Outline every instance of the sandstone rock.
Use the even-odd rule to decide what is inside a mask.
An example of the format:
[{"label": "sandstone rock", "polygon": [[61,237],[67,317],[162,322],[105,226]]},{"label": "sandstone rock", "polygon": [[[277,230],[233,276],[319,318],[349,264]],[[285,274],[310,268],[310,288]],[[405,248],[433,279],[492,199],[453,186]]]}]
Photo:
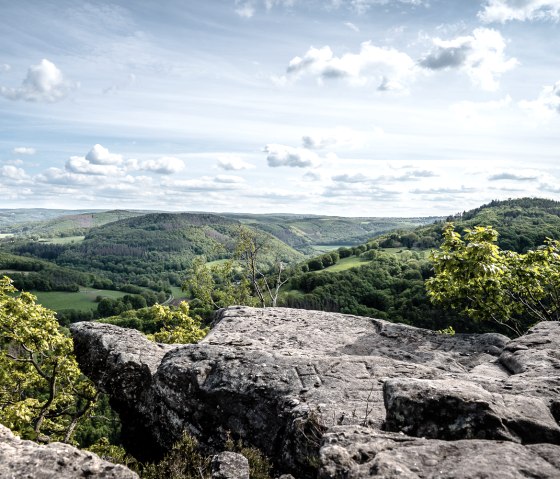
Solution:
[{"label": "sandstone rock", "polygon": [[[498,334],[446,336],[429,331],[379,320],[332,313],[274,308],[260,309],[234,307],[220,312],[218,322],[206,339],[197,345],[160,346],[149,342],[137,332],[95,323],[80,323],[72,326],[78,360],[84,372],[111,396],[111,402],[122,418],[124,439],[128,448],[142,459],[153,458],[167,449],[188,429],[209,451],[220,452],[229,432],[237,439],[259,448],[274,461],[280,471],[292,472],[298,478],[315,477],[319,463],[319,448],[330,432],[339,426],[364,426],[381,431],[386,418],[382,385],[392,379],[416,379],[428,381],[456,381],[474,385],[482,398],[493,398],[486,411],[487,416],[515,420],[493,436],[528,442],[543,439],[556,442],[560,374],[555,368],[555,351],[560,350],[560,324],[534,329],[532,341],[512,352],[508,338]],[[534,376],[528,367],[513,367],[508,355],[523,350],[514,359],[520,364],[539,363],[538,371]],[[521,429],[538,424],[537,439],[511,425],[518,424]],[[421,401],[423,383],[418,382],[420,390],[409,389]],[[471,428],[468,437],[480,437],[481,431]],[[468,396],[460,396],[463,405],[468,404]],[[533,400],[539,407],[527,407]],[[545,336],[553,339],[545,344]]]},{"label": "sandstone rock", "polygon": [[67,444],[53,443],[46,445],[39,445],[31,441],[22,440],[16,436],[7,428],[0,424],[0,479],[76,479],[80,478],[97,479],[138,479],[137,475],[124,466],[110,463],[101,459],[95,454],[75,448]]},{"label": "sandstone rock", "polygon": [[400,432],[415,436],[447,440],[470,439],[494,439],[528,443],[549,443],[560,444],[560,428],[547,405],[542,399],[508,394],[490,393],[472,382],[453,380],[392,379],[384,383],[384,397],[387,414],[386,419],[386,430]]},{"label": "sandstone rock", "polygon": [[211,468],[212,466],[212,479],[249,479],[249,464],[247,459],[241,454],[226,451],[216,455],[212,459]]},{"label": "sandstone rock", "polygon": [[511,442],[480,440],[443,441],[409,437],[393,433],[385,433],[362,427],[338,426],[327,433],[324,438],[324,444],[320,452],[321,465],[319,472],[319,479],[363,479],[367,478],[392,479],[434,479],[438,478],[471,479],[489,478],[496,479],[551,479],[560,477],[560,446],[541,444],[526,446]]}]

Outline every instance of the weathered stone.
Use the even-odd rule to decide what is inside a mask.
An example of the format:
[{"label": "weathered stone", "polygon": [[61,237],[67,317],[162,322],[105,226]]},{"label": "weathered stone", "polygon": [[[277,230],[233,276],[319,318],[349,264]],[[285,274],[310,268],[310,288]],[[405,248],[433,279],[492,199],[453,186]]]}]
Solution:
[{"label": "weathered stone", "polygon": [[[535,442],[523,428],[539,424],[537,437],[556,442],[559,388],[560,373],[554,368],[554,350],[560,350],[560,324],[533,332],[533,343],[523,344],[526,357],[515,361],[541,361],[537,375],[525,369],[512,368],[507,356],[509,340],[500,334],[446,336],[429,331],[379,320],[332,313],[275,308],[259,309],[236,307],[220,311],[219,320],[207,338],[197,345],[160,346],[149,342],[137,332],[95,323],[80,323],[72,326],[78,359],[83,370],[110,394],[112,403],[122,417],[125,443],[139,458],[153,458],[167,449],[188,429],[209,451],[220,452],[229,433],[248,444],[259,448],[274,461],[280,471],[292,472],[297,478],[314,477],[318,466],[318,452],[325,435],[338,426],[365,426],[380,431],[386,419],[382,385],[388,380],[410,378],[431,381],[460,381],[475,385],[482,397],[496,399],[488,408],[486,415],[515,420],[503,429],[503,437],[516,441]],[[468,433],[475,437],[482,432],[474,428]],[[531,344],[538,348],[538,353],[531,353]],[[545,332],[552,341],[544,344]],[[531,401],[540,406],[528,408]]]},{"label": "weathered stone", "polygon": [[386,430],[400,432],[415,436],[447,440],[470,439],[494,439],[528,443],[549,443],[560,444],[560,428],[545,402],[538,398],[505,394],[490,393],[472,382],[449,380],[392,379],[384,383],[384,397],[387,414],[386,419]]},{"label": "weathered stone", "polygon": [[363,479],[367,478],[392,479],[434,479],[438,478],[463,479],[527,479],[551,479],[560,477],[560,446],[541,444],[526,446],[512,442],[477,440],[444,441],[410,437],[394,433],[385,433],[362,427],[343,426],[334,428],[325,434],[323,446],[320,451],[319,479]]},{"label": "weathered stone", "polygon": [[249,479],[249,464],[247,458],[240,454],[226,451],[216,455],[212,459],[211,467],[212,469],[212,479]]},{"label": "weathered stone", "polygon": [[7,428],[0,424],[0,479],[76,479],[80,478],[97,479],[138,479],[137,475],[124,466],[112,464],[101,459],[96,455],[87,451],[80,450],[67,444],[59,443],[53,443],[46,445],[39,445],[31,441],[22,440],[16,436]]}]

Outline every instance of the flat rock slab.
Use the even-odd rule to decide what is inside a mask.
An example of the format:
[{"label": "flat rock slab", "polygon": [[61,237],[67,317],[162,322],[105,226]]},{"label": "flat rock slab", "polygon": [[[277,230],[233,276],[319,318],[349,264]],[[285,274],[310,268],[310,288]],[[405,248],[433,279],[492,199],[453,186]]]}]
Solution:
[{"label": "flat rock slab", "polygon": [[16,436],[7,428],[0,424],[0,479],[76,479],[80,478],[97,479],[139,479],[137,475],[124,466],[110,463],[101,459],[96,455],[87,451],[80,450],[67,444],[53,443],[46,445],[39,445],[31,441],[22,440]]},{"label": "flat rock slab", "polygon": [[448,441],[413,438],[402,435],[375,431],[369,428],[344,426],[334,428],[325,435],[323,446],[320,451],[319,479],[360,479],[364,478],[393,479],[439,479],[443,478],[462,479],[527,479],[554,479],[560,477],[560,446],[545,444],[538,444],[526,446],[510,442],[479,440],[470,440]]},{"label": "flat rock slab", "polygon": [[[384,383],[392,379],[420,379],[426,381],[465,381],[481,388],[481,394],[523,396],[523,384],[528,387],[527,397],[540,400],[551,430],[557,427],[555,395],[559,375],[549,349],[560,348],[559,328],[545,328],[552,341],[545,344],[542,331],[534,334],[534,343],[539,345],[539,356],[530,356],[530,345],[525,348],[527,360],[517,357],[517,361],[540,361],[538,376],[513,370],[507,360],[501,358],[510,342],[505,336],[494,334],[450,336],[381,320],[332,313],[278,308],[259,309],[243,307],[233,307],[220,312],[218,322],[208,336],[198,345],[161,346],[150,342],[137,332],[99,323],[79,323],[72,326],[76,352],[82,370],[110,395],[112,404],[122,417],[124,438],[128,448],[141,458],[152,458],[163,453],[188,429],[209,451],[220,452],[229,432],[251,445],[258,447],[274,461],[280,472],[292,472],[297,478],[314,477],[317,471],[318,452],[326,433],[338,426],[365,426],[378,431],[384,427],[386,416],[383,392]],[[524,408],[516,406],[522,422]],[[515,381],[517,375],[528,377]]]},{"label": "flat rock slab", "polygon": [[523,443],[547,443],[560,444],[560,428],[546,402],[539,398],[518,395],[490,393],[478,385],[468,381],[450,380],[393,379],[384,382],[384,397],[387,414],[385,428],[390,431],[402,432],[414,436],[448,440],[469,439],[489,439],[506,440]]}]

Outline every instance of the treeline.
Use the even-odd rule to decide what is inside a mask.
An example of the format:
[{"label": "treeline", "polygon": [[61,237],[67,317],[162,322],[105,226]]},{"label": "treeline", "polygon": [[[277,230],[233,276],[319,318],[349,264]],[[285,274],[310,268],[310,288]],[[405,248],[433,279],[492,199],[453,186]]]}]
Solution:
[{"label": "treeline", "polygon": [[479,325],[460,317],[454,313],[432,305],[427,297],[423,281],[433,275],[430,263],[422,258],[421,254],[411,251],[405,251],[397,255],[379,250],[372,249],[360,254],[366,254],[372,263],[340,272],[309,272],[295,275],[290,282],[291,291],[282,297],[281,306],[306,309],[321,310],[379,318],[430,329],[443,329],[451,325],[459,332],[483,332],[488,325],[483,324]]},{"label": "treeline", "polygon": [[96,309],[87,311],[72,309],[61,310],[56,313],[58,321],[61,325],[66,326],[74,322],[95,320],[114,316],[155,305],[157,303],[161,304],[165,302],[169,296],[170,292],[156,292],[144,290],[133,285],[129,285],[128,290],[135,294],[127,294],[120,298],[113,298],[98,296],[96,299],[97,305]]}]

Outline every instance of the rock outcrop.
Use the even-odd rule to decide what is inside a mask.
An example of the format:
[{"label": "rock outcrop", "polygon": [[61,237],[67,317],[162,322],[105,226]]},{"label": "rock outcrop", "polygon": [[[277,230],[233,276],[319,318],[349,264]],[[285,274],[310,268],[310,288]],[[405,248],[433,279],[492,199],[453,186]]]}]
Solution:
[{"label": "rock outcrop", "polygon": [[[515,342],[499,334],[449,336],[380,320],[332,313],[275,308],[259,309],[236,307],[221,311],[216,325],[206,339],[197,345],[162,346],[150,342],[135,331],[97,323],[79,323],[72,327],[77,357],[83,370],[109,395],[123,422],[123,434],[128,447],[140,458],[153,458],[168,449],[188,429],[209,451],[220,452],[229,433],[262,451],[274,461],[279,472],[292,474],[296,477],[440,477],[438,471],[446,470],[445,477],[480,477],[486,467],[493,477],[560,477],[560,426],[560,323],[541,323]],[[467,467],[474,454],[480,454],[481,459]],[[503,476],[492,474],[502,464]]]},{"label": "rock outcrop", "polygon": [[53,443],[46,445],[39,445],[31,441],[22,440],[16,436],[7,428],[0,424],[0,479],[77,479],[81,478],[96,479],[138,479],[138,475],[123,466],[110,463],[101,459],[96,455],[87,451],[80,450],[67,444],[59,443]]}]

